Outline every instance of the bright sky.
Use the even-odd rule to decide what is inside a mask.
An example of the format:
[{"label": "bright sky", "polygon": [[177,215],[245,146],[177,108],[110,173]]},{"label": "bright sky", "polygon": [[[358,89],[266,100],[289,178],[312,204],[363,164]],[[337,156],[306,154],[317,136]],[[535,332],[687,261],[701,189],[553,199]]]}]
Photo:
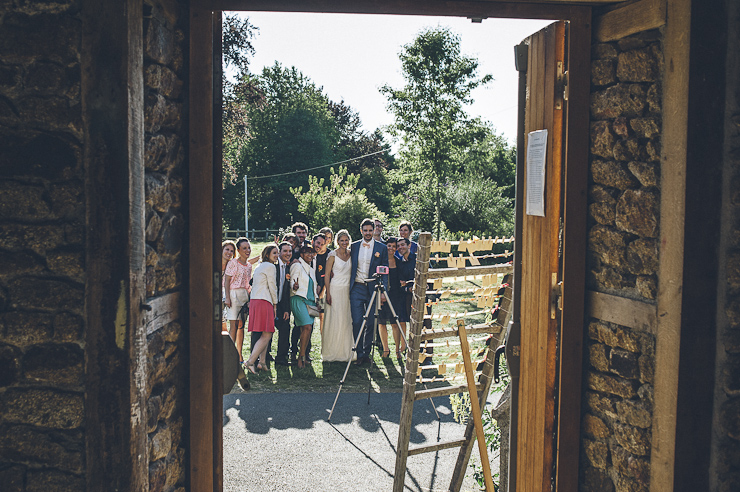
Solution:
[{"label": "bright sky", "polygon": [[516,136],[517,74],[514,63],[514,46],[553,21],[488,19],[479,24],[472,23],[469,19],[449,17],[327,14],[276,13],[250,12],[245,14],[260,31],[252,43],[257,52],[250,63],[252,73],[260,73],[263,67],[273,65],[276,60],[286,67],[294,66],[324,90],[330,99],[337,102],[342,100],[359,114],[365,130],[370,132],[379,127],[393,122],[393,116],[386,111],[386,99],[377,89],[386,83],[398,89],[404,85],[398,55],[404,44],[411,43],[422,28],[439,25],[448,27],[461,36],[461,49],[463,54],[476,57],[480,63],[480,74],[492,74],[495,80],[473,92],[474,104],[469,107],[469,114],[492,122],[498,133],[504,135],[513,145]]}]

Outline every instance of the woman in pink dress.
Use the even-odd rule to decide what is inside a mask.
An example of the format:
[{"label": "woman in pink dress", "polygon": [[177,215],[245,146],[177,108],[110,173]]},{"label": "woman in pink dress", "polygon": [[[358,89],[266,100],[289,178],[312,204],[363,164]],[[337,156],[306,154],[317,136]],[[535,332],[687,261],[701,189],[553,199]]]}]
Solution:
[{"label": "woman in pink dress", "polygon": [[244,325],[239,323],[239,314],[242,308],[249,300],[249,283],[252,272],[252,266],[249,262],[249,256],[251,252],[251,244],[247,238],[241,237],[236,242],[238,257],[229,261],[224,272],[224,302],[227,308],[224,313],[225,317],[229,320],[229,333],[239,353],[239,360],[243,361],[242,351],[244,336]]},{"label": "woman in pink dress", "polygon": [[254,346],[249,358],[245,364],[249,371],[256,375],[255,363],[259,358],[260,362],[256,369],[266,370],[266,355],[275,326],[276,306],[278,299],[275,263],[278,261],[279,252],[275,245],[268,245],[263,250],[261,256],[261,262],[253,272],[250,302],[250,311],[248,327],[248,332],[262,332],[261,336]]}]

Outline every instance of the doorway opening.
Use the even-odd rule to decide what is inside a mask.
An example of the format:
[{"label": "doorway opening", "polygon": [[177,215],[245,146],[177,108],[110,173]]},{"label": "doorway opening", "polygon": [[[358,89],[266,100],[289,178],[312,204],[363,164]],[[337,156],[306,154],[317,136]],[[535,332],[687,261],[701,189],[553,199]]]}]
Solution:
[{"label": "doorway opening", "polygon": [[[206,273],[201,263],[213,267],[220,258],[221,221],[220,172],[221,143],[218,137],[220,133],[219,111],[215,110],[220,102],[220,87],[211,80],[209,92],[191,95],[191,135],[194,136],[193,129],[202,130],[204,125],[210,127],[204,132],[200,131],[191,148],[191,169],[195,168],[211,187],[210,193],[191,203],[191,208],[199,208],[202,217],[211,216],[214,223],[211,240],[200,238],[203,255],[191,260],[191,299],[194,292],[202,292],[202,286],[194,285],[193,278],[197,271],[192,262],[201,262],[200,272]],[[564,139],[566,152],[564,173],[570,178],[570,187],[564,191],[564,209],[572,213],[565,231],[575,231],[564,235],[563,258],[575,258],[572,254],[585,249],[585,237],[578,237],[579,219],[585,232],[585,202],[575,196],[579,194],[579,186],[585,188],[585,178],[587,143],[588,108],[581,103],[569,105],[568,119],[565,123]],[[588,89],[588,74],[579,71],[588,66],[588,52],[590,48],[588,21],[590,17],[590,8],[534,8],[530,6],[519,9],[510,6],[501,10],[500,6],[476,5],[476,11],[463,12],[468,6],[460,5],[459,10],[436,6],[438,15],[494,17],[499,16],[508,17],[568,19],[578,26],[574,31],[571,27],[570,61],[577,60],[581,65],[575,72],[571,71],[570,88],[571,95]],[[209,413],[207,405],[196,405],[199,414],[209,418],[204,422],[213,422],[211,426],[193,421],[191,428],[193,434],[213,432],[212,446],[191,442],[194,447],[192,454],[191,483],[210,483],[215,491],[222,487],[223,459],[221,452],[221,406],[217,373],[213,372],[209,392],[201,386],[194,389],[202,395],[210,394],[213,404]],[[211,48],[205,74],[220,73],[220,49],[216,35],[220,30],[220,12],[206,11],[194,11],[191,17],[195,22],[191,31],[192,47],[198,46],[191,55],[191,62],[206,61],[207,48]],[[578,441],[577,422],[579,418],[576,414],[576,431],[569,448],[568,442],[558,442],[558,482],[566,491],[565,484],[577,482]],[[565,343],[568,336],[574,339],[573,351],[577,352],[581,342],[582,324],[577,318],[582,316],[582,296],[579,310],[577,291],[573,290],[571,296],[563,295],[563,313],[562,326],[574,326],[573,333],[561,336],[561,343]],[[216,348],[208,349],[207,335],[198,331],[193,323],[193,337],[206,343],[202,354],[191,353],[191,359],[205,356],[215,363],[221,357]],[[573,425],[572,409],[564,408],[563,390],[561,386],[558,413],[559,435],[563,435],[561,428]],[[561,357],[559,370],[562,378],[563,371],[576,371],[580,379],[580,367],[567,367],[573,360],[564,363]],[[580,400],[580,389],[576,385],[564,391],[577,391],[578,398],[571,398],[570,404],[578,405]],[[209,306],[215,306],[221,297],[214,287]],[[194,89],[208,84],[208,77],[203,77],[199,83],[190,86]],[[393,12],[395,7],[385,12],[363,12],[368,13],[392,13],[411,14],[420,12]],[[198,122],[193,121],[193,114],[206,115],[205,119]],[[253,3],[239,5],[240,9],[254,9]],[[575,268],[568,270],[575,280],[579,272]],[[569,311],[573,313],[570,320],[566,316]],[[201,464],[209,464],[210,468],[204,469]],[[574,51],[573,36],[578,47]],[[208,474],[207,469],[215,470],[213,474]],[[197,65],[193,63],[191,70],[195,71]],[[336,13],[347,9],[337,8]],[[571,285],[583,285],[582,281]],[[297,1],[295,9],[301,8]],[[191,419],[196,419],[191,411]],[[214,278],[210,273],[208,278]]]}]

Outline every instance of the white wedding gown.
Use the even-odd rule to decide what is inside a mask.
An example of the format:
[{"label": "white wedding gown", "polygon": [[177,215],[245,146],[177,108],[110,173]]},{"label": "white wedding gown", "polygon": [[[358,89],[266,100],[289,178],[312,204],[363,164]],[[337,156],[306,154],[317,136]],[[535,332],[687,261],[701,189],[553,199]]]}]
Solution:
[{"label": "white wedding gown", "polygon": [[353,335],[349,293],[349,289],[351,269],[351,258],[346,261],[341,260],[333,250],[329,255],[334,257],[333,276],[330,281],[330,289],[332,301],[331,305],[326,305],[325,319],[322,337],[322,361],[348,361],[352,356]]}]

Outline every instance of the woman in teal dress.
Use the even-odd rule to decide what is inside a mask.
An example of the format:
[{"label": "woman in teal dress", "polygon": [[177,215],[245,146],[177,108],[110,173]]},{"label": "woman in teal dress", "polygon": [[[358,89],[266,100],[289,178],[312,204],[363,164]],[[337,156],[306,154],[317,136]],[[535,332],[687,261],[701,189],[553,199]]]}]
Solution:
[{"label": "woman in teal dress", "polygon": [[299,259],[290,266],[290,279],[292,283],[291,298],[291,308],[295,321],[295,325],[300,327],[300,342],[298,368],[304,368],[306,364],[306,348],[312,332],[314,317],[310,316],[307,305],[315,306],[317,297],[315,272],[311,265],[313,259],[315,255],[315,251],[311,245],[307,244],[301,247]]}]

